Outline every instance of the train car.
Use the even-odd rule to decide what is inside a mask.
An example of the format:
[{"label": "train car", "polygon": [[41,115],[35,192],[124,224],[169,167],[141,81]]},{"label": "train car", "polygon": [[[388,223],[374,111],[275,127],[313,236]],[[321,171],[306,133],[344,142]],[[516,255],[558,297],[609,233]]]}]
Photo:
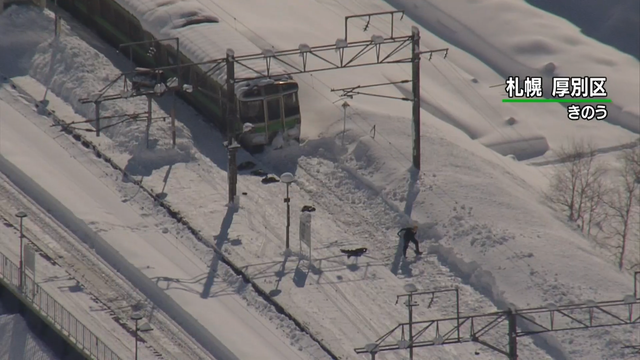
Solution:
[{"label": "train car", "polygon": [[[125,43],[150,41],[144,44],[131,47],[131,57],[139,66],[156,67],[175,65],[180,55],[181,64],[198,63],[226,57],[227,49],[232,49],[237,56],[261,53],[260,49],[230,26],[222,22],[198,2],[193,0],[57,0],[58,5],[82,21],[115,47]],[[242,145],[254,151],[258,151],[271,142],[280,131],[289,139],[300,140],[301,117],[298,96],[298,85],[290,75],[277,75],[267,79],[236,84],[236,98],[237,120],[232,129]],[[183,98],[220,129],[226,132],[226,104],[226,71],[224,65],[214,69],[212,65],[199,65],[182,68],[180,75],[184,83],[194,85],[191,93],[179,93]],[[246,78],[255,77],[256,73],[244,67],[235,65],[236,77]],[[286,72],[280,65],[272,62],[270,73],[276,74]],[[251,64],[254,69],[266,74],[266,64]],[[156,40],[179,37],[179,55],[174,40],[160,42]],[[242,133],[243,126],[247,122],[253,126],[250,132]],[[175,77],[177,73],[166,70],[165,77]]]}]

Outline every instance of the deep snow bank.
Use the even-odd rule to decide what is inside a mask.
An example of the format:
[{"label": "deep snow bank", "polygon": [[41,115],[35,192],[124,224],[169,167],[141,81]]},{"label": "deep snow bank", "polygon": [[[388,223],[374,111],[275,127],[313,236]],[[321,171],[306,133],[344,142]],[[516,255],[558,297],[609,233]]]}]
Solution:
[{"label": "deep snow bank", "polygon": [[[621,299],[632,291],[632,278],[601,258],[595,248],[579,233],[570,228],[552,211],[540,203],[538,191],[524,180],[543,176],[525,165],[500,156],[476,143],[466,143],[464,148],[452,143],[449,134],[443,137],[448,125],[437,122],[429,122],[429,133],[423,133],[423,172],[414,180],[402,162],[395,161],[381,144],[365,136],[350,146],[351,151],[344,157],[345,163],[373,183],[385,198],[392,202],[422,224],[420,237],[429,238],[430,250],[438,256],[441,262],[500,307],[507,303],[513,303],[522,308],[542,305],[549,302],[558,304],[583,302],[590,299],[604,300]],[[620,327],[609,330],[594,330],[575,338],[572,333],[558,333],[536,339],[536,344],[558,359],[576,358],[597,360],[621,358],[626,353],[619,345],[632,336],[633,328]],[[379,129],[390,143],[398,143],[390,125]],[[608,339],[609,344],[597,339]]]},{"label": "deep snow bank", "polygon": [[543,76],[544,94],[551,95],[552,76],[606,76],[608,80],[605,86],[613,103],[608,105],[609,115],[606,121],[623,127],[636,133],[640,133],[640,90],[638,83],[640,68],[636,59],[584,36],[570,23],[537,9],[522,1],[506,1],[480,2],[469,0],[461,1],[425,0],[386,0],[391,6],[406,10],[407,15],[427,30],[453,45],[473,55],[485,63],[502,76]]},{"label": "deep snow bank", "polygon": [[[21,28],[19,36],[0,37],[0,53],[10,53],[14,56],[4,56],[0,62],[4,74],[10,77],[30,75],[46,86],[52,92],[69,102],[80,115],[88,119],[93,119],[95,115],[94,104],[80,104],[79,100],[97,92],[117,78],[122,71],[129,71],[133,66],[114,50],[98,42],[84,30],[75,26],[73,32],[75,36],[68,36],[71,30],[67,22],[63,22],[62,31],[64,35],[57,39],[52,38],[53,13],[33,8],[12,6],[2,16],[2,26],[9,28]],[[131,155],[144,155],[146,144],[145,130],[146,126],[146,118],[124,121],[124,117],[109,118],[105,117],[132,113],[132,109],[139,113],[147,111],[147,102],[144,96],[123,101],[112,101],[102,104],[100,108],[102,133],[113,139],[118,147]],[[172,148],[170,120],[161,109],[170,106],[170,100],[163,97],[152,102],[154,119],[150,131],[150,147],[165,158],[182,162],[189,161],[192,157],[189,132],[179,123],[176,128],[178,142],[176,150]],[[120,81],[115,83],[110,93],[115,93],[121,89],[124,84]],[[48,94],[42,93],[39,100],[45,98]]]}]

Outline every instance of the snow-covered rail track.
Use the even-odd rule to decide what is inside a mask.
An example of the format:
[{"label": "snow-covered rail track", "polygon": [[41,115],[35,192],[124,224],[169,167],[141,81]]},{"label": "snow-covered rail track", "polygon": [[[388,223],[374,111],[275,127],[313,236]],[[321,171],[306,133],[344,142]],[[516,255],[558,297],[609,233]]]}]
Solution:
[{"label": "snow-covered rail track", "polygon": [[[93,296],[93,300],[110,310],[111,317],[133,336],[133,329],[127,320],[132,311],[138,308],[151,306],[145,298],[116,272],[111,269],[78,239],[14,186],[4,175],[0,175],[0,217],[7,226],[16,226],[14,212],[20,210],[28,212],[28,221],[23,222],[23,230],[26,238],[34,244],[38,253],[49,262],[64,269]],[[140,340],[159,359],[209,359],[198,347],[183,334],[181,329],[174,325],[161,311],[155,310],[150,322],[155,330],[151,335],[140,335]],[[179,350],[169,350],[169,346]]]}]

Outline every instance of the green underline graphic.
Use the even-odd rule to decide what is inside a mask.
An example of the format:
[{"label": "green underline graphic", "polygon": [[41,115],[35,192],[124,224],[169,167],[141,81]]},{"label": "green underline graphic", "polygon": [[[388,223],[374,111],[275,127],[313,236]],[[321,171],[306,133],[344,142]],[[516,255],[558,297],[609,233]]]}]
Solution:
[{"label": "green underline graphic", "polygon": [[508,98],[506,99],[502,99],[502,102],[507,103],[610,103],[613,101],[610,99],[606,99],[584,98],[553,98],[549,99],[543,98]]}]

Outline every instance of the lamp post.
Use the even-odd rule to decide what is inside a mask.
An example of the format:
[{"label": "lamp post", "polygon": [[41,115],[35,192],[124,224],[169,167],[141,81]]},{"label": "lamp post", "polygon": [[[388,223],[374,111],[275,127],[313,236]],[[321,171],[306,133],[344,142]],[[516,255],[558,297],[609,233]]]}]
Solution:
[{"label": "lamp post", "polygon": [[286,247],[285,251],[286,253],[290,252],[290,209],[289,186],[295,179],[294,175],[288,172],[281,174],[280,180],[286,184],[286,196],[284,200],[285,204],[286,202],[287,210],[286,235],[286,241],[285,245]]},{"label": "lamp post", "polygon": [[351,105],[346,101],[341,105],[344,111],[343,114],[343,127],[342,142],[342,146],[344,146],[344,141],[346,130],[346,116],[347,108]]},{"label": "lamp post", "polygon": [[134,359],[137,360],[138,358],[138,332],[145,332],[152,331],[153,329],[149,323],[145,323],[138,327],[138,321],[142,319],[143,319],[143,315],[140,313],[136,312],[136,313],[131,314],[130,319],[135,321],[134,338],[135,336],[135,348]]},{"label": "lamp post", "polygon": [[27,214],[23,211],[19,211],[14,215],[19,218],[20,237],[19,240],[20,251],[19,266],[19,288],[22,293],[23,290],[24,273],[23,262],[23,236],[24,238],[23,229],[23,219],[27,217]]}]

